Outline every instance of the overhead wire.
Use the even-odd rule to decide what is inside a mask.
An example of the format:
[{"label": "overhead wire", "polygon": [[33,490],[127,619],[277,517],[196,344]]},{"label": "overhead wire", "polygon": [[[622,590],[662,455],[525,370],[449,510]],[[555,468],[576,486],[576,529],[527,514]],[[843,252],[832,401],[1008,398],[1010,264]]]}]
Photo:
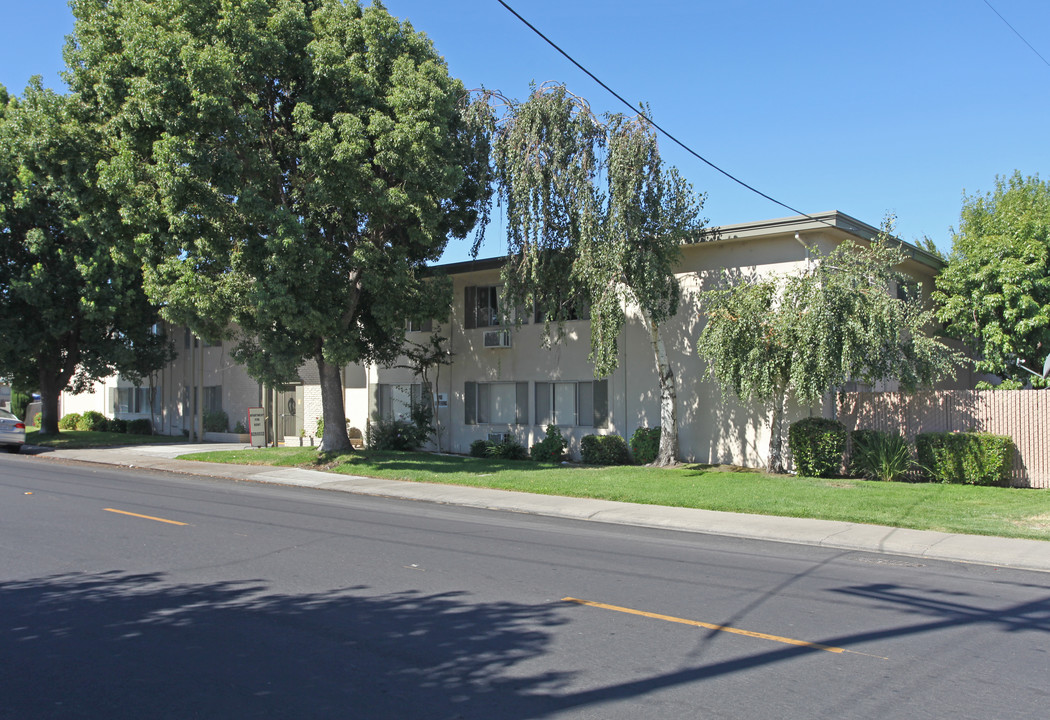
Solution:
[{"label": "overhead wire", "polygon": [[1050,62],[1040,54],[1036,48],[1029,43],[1012,24],[1008,22],[1004,16],[987,0],[984,0],[985,4],[1018,36],[1042,61],[1050,67]]},{"label": "overhead wire", "polygon": [[827,221],[814,217],[791,206],[761,191],[725,170],[701,155],[660,125],[648,115],[629,102],[549,38],[535,26],[523,17],[504,0],[497,0],[501,5],[547,43],[600,86],[646,121],[661,133],[688,153],[727,178],[752,192],[777,205],[816,222],[831,226]]}]

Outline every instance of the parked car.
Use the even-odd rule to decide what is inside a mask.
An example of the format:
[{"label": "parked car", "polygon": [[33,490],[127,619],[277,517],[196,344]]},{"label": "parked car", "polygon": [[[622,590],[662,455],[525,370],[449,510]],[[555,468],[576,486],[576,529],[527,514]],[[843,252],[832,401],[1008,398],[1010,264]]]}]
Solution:
[{"label": "parked car", "polygon": [[17,453],[25,443],[25,424],[12,413],[4,409],[0,409],[0,445],[4,446],[9,452]]}]

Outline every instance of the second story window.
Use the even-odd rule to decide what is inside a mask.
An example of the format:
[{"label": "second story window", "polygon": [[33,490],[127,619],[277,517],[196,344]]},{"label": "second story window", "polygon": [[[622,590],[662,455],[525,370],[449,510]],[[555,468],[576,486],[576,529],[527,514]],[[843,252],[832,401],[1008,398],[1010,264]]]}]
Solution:
[{"label": "second story window", "polygon": [[469,286],[465,288],[464,307],[464,327],[468,329],[475,328],[498,327],[509,321],[512,324],[519,322],[526,325],[529,321],[529,314],[521,308],[514,308],[505,315],[501,310],[501,295],[504,287],[497,285],[486,285],[484,286]]},{"label": "second story window", "polygon": [[464,319],[465,328],[491,327],[500,325],[499,298],[500,287],[495,285],[487,286],[469,286],[465,288]]}]

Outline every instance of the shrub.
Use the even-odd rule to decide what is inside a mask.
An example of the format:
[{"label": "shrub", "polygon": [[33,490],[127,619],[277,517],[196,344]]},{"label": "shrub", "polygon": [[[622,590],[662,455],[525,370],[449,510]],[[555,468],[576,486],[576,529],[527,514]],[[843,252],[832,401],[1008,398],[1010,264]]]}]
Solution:
[{"label": "shrub", "polygon": [[33,421],[33,425],[38,428],[41,427],[42,417],[42,413],[39,412],[34,415]]},{"label": "shrub", "polygon": [[990,486],[1007,485],[1008,473],[1012,464],[1013,446],[1012,438],[984,433],[923,433],[916,437],[917,454],[923,471],[932,479],[944,483],[957,483]]},{"label": "shrub", "polygon": [[93,410],[89,410],[82,415],[77,425],[77,430],[90,431],[105,431],[107,424],[107,419],[103,414]]},{"label": "shrub", "polygon": [[871,430],[859,430],[852,433],[852,450],[850,458],[850,474],[864,477],[871,480],[892,481],[904,478],[915,466],[908,443],[900,434]]},{"label": "shrub", "polygon": [[489,449],[492,444],[482,438],[471,442],[469,453],[471,457],[484,458],[489,456]]},{"label": "shrub", "polygon": [[486,450],[488,457],[506,460],[525,460],[529,459],[529,452],[521,443],[514,439],[508,439],[500,443],[488,443]]},{"label": "shrub", "polygon": [[630,464],[631,460],[627,444],[623,438],[617,435],[586,435],[581,442],[581,459],[583,463],[598,465],[621,465]]},{"label": "shrub", "polygon": [[123,419],[115,418],[107,420],[105,429],[109,432],[118,433],[127,433],[127,421]]},{"label": "shrub", "polygon": [[10,411],[21,420],[25,421],[27,409],[32,400],[31,395],[16,389],[12,389],[10,401]]},{"label": "shrub", "polygon": [[541,462],[561,462],[564,456],[564,452],[567,444],[560,431],[557,425],[548,425],[546,428],[546,437],[542,440],[532,446],[530,455],[533,460]]},{"label": "shrub", "polygon": [[227,432],[228,426],[228,416],[226,412],[222,410],[208,411],[203,413],[203,425],[205,432],[222,433]]},{"label": "shrub", "polygon": [[[152,435],[153,433],[152,423],[150,419],[144,418],[140,418],[127,421],[127,434],[144,435]],[[184,435],[188,436],[188,431],[184,431]]]},{"label": "shrub", "polygon": [[636,463],[643,464],[648,464],[654,461],[658,454],[661,434],[660,428],[652,428],[638,427],[632,435],[630,442],[631,455]]},{"label": "shrub", "polygon": [[359,439],[363,438],[362,432],[359,428],[352,426],[348,426],[348,437],[351,439]]},{"label": "shrub", "polygon": [[425,443],[426,437],[413,422],[398,419],[392,420],[374,419],[369,423],[368,447],[374,450],[389,451],[394,450],[398,451],[415,450]]},{"label": "shrub", "polygon": [[78,413],[67,413],[58,421],[58,426],[60,430],[76,430],[81,419],[81,415]]},{"label": "shrub", "polygon": [[430,436],[434,434],[435,430],[433,426],[433,410],[430,405],[422,403],[413,403],[410,409],[410,419],[415,426],[418,434],[418,443],[415,447],[420,447],[426,443]]},{"label": "shrub", "polygon": [[238,420],[234,427],[233,432],[239,434],[248,434],[248,431],[244,424],[243,420]]},{"label": "shrub", "polygon": [[314,437],[323,438],[324,434],[324,428],[325,426],[323,417],[318,417],[316,421],[316,428],[315,432]]},{"label": "shrub", "polygon": [[838,421],[821,418],[805,418],[789,425],[789,445],[796,471],[800,476],[817,477],[830,477],[838,473],[841,467],[846,444],[847,432],[844,426]]}]

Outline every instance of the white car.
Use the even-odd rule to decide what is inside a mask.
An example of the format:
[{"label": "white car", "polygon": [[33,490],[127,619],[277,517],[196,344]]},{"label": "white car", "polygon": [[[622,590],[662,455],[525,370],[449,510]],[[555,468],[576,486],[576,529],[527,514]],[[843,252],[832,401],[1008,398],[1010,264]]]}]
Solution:
[{"label": "white car", "polygon": [[25,443],[25,424],[9,411],[0,408],[0,445],[4,446],[9,452],[17,453]]}]

